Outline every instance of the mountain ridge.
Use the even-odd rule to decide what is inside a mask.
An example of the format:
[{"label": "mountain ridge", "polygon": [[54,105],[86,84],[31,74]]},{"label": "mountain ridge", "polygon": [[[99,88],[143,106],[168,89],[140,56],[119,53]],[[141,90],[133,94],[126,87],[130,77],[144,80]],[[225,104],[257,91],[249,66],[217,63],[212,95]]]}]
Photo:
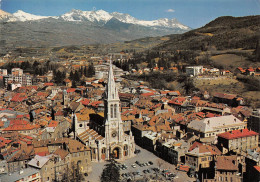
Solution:
[{"label": "mountain ridge", "polygon": [[[12,14],[10,14],[6,17],[5,21],[9,22],[22,21],[33,21],[45,19],[50,18],[62,20],[66,21],[79,22],[87,21],[99,23],[104,24],[106,23],[113,18],[115,18],[121,22],[131,24],[135,24],[143,26],[152,27],[178,28],[181,29],[186,30],[190,30],[191,28],[182,24],[175,18],[172,19],[162,18],[155,20],[147,21],[149,20],[139,20],[131,16],[132,15],[116,12],[109,13],[103,10],[89,11],[85,11],[73,9],[71,11],[59,16],[44,16],[36,15],[24,12],[25,11],[19,10]],[[1,21],[1,17],[0,15],[0,19]],[[9,20],[8,18],[9,15]]]},{"label": "mountain ridge", "polygon": [[73,10],[60,16],[42,16],[29,14],[22,11],[18,11],[12,14],[2,11],[0,13],[0,24],[1,28],[0,35],[0,47],[3,50],[8,50],[8,48],[21,47],[41,47],[73,45],[100,44],[105,44],[119,42],[128,41],[140,38],[162,36],[170,34],[177,34],[185,32],[191,29],[181,24],[175,19],[170,20],[166,19],[151,21],[146,21],[138,20],[130,15],[116,12],[112,13],[109,13],[102,10],[94,11],[89,11]]},{"label": "mountain ridge", "polygon": [[239,48],[248,49],[254,49],[256,45],[260,38],[260,15],[254,15],[252,16],[235,17],[229,16],[225,16],[219,17],[206,24],[205,26],[189,31],[185,33],[174,36],[170,36],[171,38],[154,49],[167,50],[199,50],[203,51],[215,49],[220,50],[233,48],[235,49]]}]

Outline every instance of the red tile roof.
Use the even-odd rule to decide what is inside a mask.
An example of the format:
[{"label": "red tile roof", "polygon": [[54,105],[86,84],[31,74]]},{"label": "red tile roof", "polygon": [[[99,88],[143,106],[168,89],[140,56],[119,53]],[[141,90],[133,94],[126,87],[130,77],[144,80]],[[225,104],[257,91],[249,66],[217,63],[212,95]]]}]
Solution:
[{"label": "red tile roof", "polygon": [[21,102],[27,99],[27,97],[25,93],[17,93],[11,100],[11,101],[16,102]]},{"label": "red tile roof", "polygon": [[67,91],[67,93],[74,92],[76,91],[76,88],[68,88]]},{"label": "red tile roof", "polygon": [[191,146],[188,151],[191,151],[197,147],[204,144],[201,143],[196,141],[197,142],[194,142]]},{"label": "red tile roof", "polygon": [[97,107],[104,102],[100,101],[93,101],[95,102],[91,102],[90,105],[93,107]]},{"label": "red tile roof", "polygon": [[168,104],[182,105],[184,102],[185,100],[186,102],[186,98],[184,97],[176,97],[178,98],[174,98],[174,99],[169,101]]},{"label": "red tile roof", "polygon": [[252,68],[246,69],[250,72],[254,72],[254,69]]},{"label": "red tile roof", "polygon": [[260,174],[260,166],[254,166],[254,167]]},{"label": "red tile roof", "polygon": [[148,92],[150,93],[144,93],[140,95],[142,96],[153,96],[155,94],[152,92]]},{"label": "red tile roof", "polygon": [[49,123],[48,127],[57,127],[59,122],[54,120],[53,120]]},{"label": "red tile roof", "polygon": [[36,128],[40,128],[39,127],[38,125],[34,125],[26,124],[24,125],[9,125],[6,129],[5,127],[4,131],[17,131],[28,130],[32,130]]},{"label": "red tile roof", "polygon": [[58,111],[53,115],[58,116],[63,116],[63,112],[62,111]]},{"label": "red tile roof", "polygon": [[9,140],[2,137],[0,137],[0,148],[1,148],[5,146],[7,145],[5,144],[8,144],[12,142],[12,140]]},{"label": "red tile roof", "polygon": [[85,98],[84,99],[80,101],[83,105],[87,106],[90,102],[90,100]]},{"label": "red tile roof", "polygon": [[259,134],[253,131],[249,131],[248,129],[244,129],[240,130],[235,130],[228,132],[223,133],[218,135],[218,137],[221,137],[227,139],[233,139],[247,137],[252,136],[259,135]]},{"label": "red tile roof", "polygon": [[224,171],[222,170],[227,171],[237,171],[238,169],[238,165],[236,165],[236,160],[237,160],[236,158],[238,157],[234,156],[220,156],[216,157],[216,169],[219,170]]},{"label": "red tile roof", "polygon": [[44,83],[44,86],[53,86],[55,84],[53,83]]}]

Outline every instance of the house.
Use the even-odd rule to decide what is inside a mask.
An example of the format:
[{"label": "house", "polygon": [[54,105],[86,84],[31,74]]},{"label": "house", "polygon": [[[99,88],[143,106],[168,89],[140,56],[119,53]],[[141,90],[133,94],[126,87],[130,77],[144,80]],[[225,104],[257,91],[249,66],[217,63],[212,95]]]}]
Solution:
[{"label": "house", "polygon": [[47,181],[45,182],[51,181],[55,179],[54,165],[54,155],[42,156],[40,156],[36,155],[35,157],[28,162],[28,164],[31,168],[39,170],[41,177],[42,181]]},{"label": "house", "polygon": [[193,106],[189,104],[188,99],[185,97],[176,97],[172,99],[173,100],[168,101],[168,105],[174,108],[176,113],[183,113],[184,111],[193,110],[194,110],[194,107]]},{"label": "house", "polygon": [[230,151],[234,151],[238,153],[245,152],[249,149],[254,149],[258,147],[259,134],[246,128],[247,129],[234,130],[219,134],[218,135],[218,146],[224,150]]},{"label": "house", "polygon": [[42,180],[40,173],[38,169],[33,169],[35,168],[27,167],[29,168],[22,169],[19,171],[12,173],[10,173],[3,175],[0,176],[0,180],[4,182],[21,182],[19,181],[26,182],[41,182]]},{"label": "house", "polygon": [[26,147],[22,147],[22,149],[14,149],[11,153],[6,159],[8,167],[8,172],[11,173],[17,171],[18,171],[22,168],[26,168],[28,161],[32,160],[31,159],[34,155],[34,151],[32,146],[28,146]]},{"label": "house", "polygon": [[229,106],[235,107],[241,104],[243,104],[243,98],[239,97],[235,94],[218,93],[217,94],[216,92],[213,96],[213,101],[216,103],[223,103],[228,105]]},{"label": "house", "polygon": [[176,165],[182,163],[186,162],[185,161],[185,153],[189,152],[188,151],[189,146],[190,147],[188,143],[183,140],[179,140],[175,142],[172,145],[168,146],[167,145],[168,151],[168,161],[173,164]]},{"label": "house", "polygon": [[72,85],[72,81],[70,79],[66,78],[65,80],[64,78],[64,82],[66,86],[67,87],[71,87]]},{"label": "house", "polygon": [[2,130],[4,132],[2,133],[14,132],[18,132],[22,134],[26,134],[27,135],[32,136],[38,133],[40,126],[35,124],[30,124],[28,121],[24,120],[13,120],[11,121],[9,126]]},{"label": "house", "polygon": [[203,73],[203,66],[189,66],[185,68],[186,74],[189,76],[197,76]]},{"label": "house", "polygon": [[157,134],[157,132],[152,132],[152,131],[148,133],[143,136],[143,147],[152,152],[154,152],[156,149],[156,142],[160,136],[160,135]]},{"label": "house", "polygon": [[50,120],[48,125],[47,126],[42,132],[41,136],[40,136],[42,140],[50,139],[61,138],[62,138],[67,131],[70,126],[70,124],[68,120],[64,119],[60,121]]},{"label": "house", "polygon": [[250,68],[246,69],[246,74],[250,76],[254,76],[255,74],[255,70],[253,68]]},{"label": "house", "polygon": [[243,181],[243,172],[245,172],[245,162],[240,162],[242,161],[240,160],[244,161],[243,156],[242,159],[240,156],[232,155],[230,156],[216,156],[215,169],[215,174],[214,179],[204,179],[204,182],[219,182],[226,181],[239,182]]},{"label": "house", "polygon": [[244,177],[244,181],[260,182],[259,181],[259,167],[257,166],[260,166],[260,152],[258,148],[258,150],[254,149],[248,149],[246,154],[244,154],[245,156],[246,169],[246,173]]},{"label": "house", "polygon": [[189,166],[190,166],[191,169],[197,172],[198,172],[198,178],[201,179],[206,177],[211,178],[214,176],[214,163],[216,156],[218,156],[222,154],[221,152],[216,146],[212,145],[208,145],[197,142],[194,142],[192,146],[190,147],[188,151],[185,155],[185,164]]},{"label": "house", "polygon": [[[258,133],[260,133],[260,113],[258,111],[254,111],[250,116],[247,122],[248,126],[248,129],[252,130]],[[259,137],[259,141],[260,143],[260,139]]]}]

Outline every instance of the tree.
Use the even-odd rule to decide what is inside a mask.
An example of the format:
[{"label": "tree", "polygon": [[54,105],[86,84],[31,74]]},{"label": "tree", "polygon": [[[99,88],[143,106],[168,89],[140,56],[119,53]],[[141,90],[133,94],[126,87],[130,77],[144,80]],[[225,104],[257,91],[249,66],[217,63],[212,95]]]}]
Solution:
[{"label": "tree", "polygon": [[87,77],[91,77],[95,75],[95,69],[93,65],[93,63],[88,66]]},{"label": "tree", "polygon": [[87,69],[85,65],[84,70],[84,76],[87,76]]},{"label": "tree", "polygon": [[64,72],[62,72],[58,70],[57,72],[55,71],[53,71],[54,79],[55,83],[60,84],[62,83],[66,76],[66,73]]},{"label": "tree", "polygon": [[116,162],[112,157],[109,161],[109,163],[105,165],[105,168],[104,168],[100,178],[101,182],[118,182],[120,179],[120,173],[118,167],[116,166]]}]

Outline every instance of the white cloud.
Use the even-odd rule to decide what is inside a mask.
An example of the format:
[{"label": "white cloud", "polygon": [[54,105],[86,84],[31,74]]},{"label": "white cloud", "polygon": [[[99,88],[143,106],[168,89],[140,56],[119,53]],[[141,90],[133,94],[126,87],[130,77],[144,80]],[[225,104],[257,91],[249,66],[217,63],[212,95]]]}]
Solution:
[{"label": "white cloud", "polygon": [[169,9],[165,11],[171,13],[175,12],[175,10],[173,9]]}]

